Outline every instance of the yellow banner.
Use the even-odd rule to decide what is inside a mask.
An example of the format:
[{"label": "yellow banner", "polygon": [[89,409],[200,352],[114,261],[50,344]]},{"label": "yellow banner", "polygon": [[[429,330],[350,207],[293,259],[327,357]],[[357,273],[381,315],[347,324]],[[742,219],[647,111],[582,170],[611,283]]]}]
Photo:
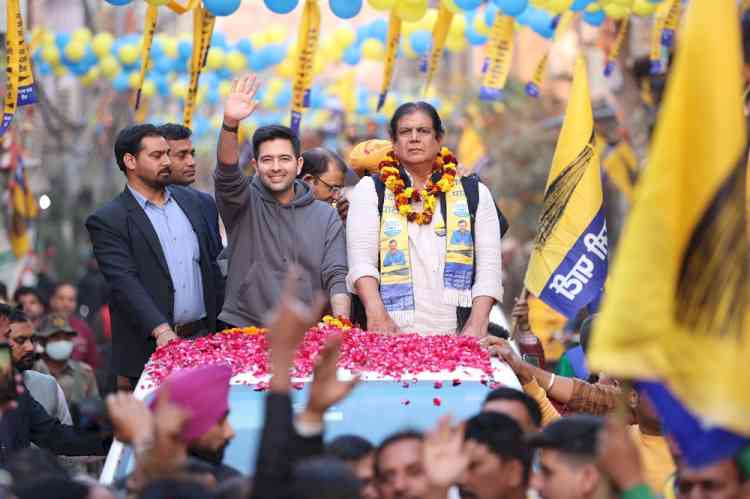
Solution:
[{"label": "yellow banner", "polygon": [[614,70],[620,50],[628,30],[630,17],[626,17],[621,23],[617,36],[609,52],[604,70],[604,76],[609,77]]},{"label": "yellow banner", "polygon": [[187,127],[191,126],[200,75],[201,71],[205,64],[215,23],[215,16],[202,7],[196,7],[193,12],[193,41],[192,54],[190,64],[190,84],[186,98],[183,117],[183,124]]},{"label": "yellow banner", "polygon": [[427,68],[427,74],[424,91],[426,93],[430,85],[438,66],[442,56],[447,36],[454,14],[446,7],[444,3],[441,3],[438,13],[438,17],[433,30],[432,37],[432,46]]},{"label": "yellow banner", "polygon": [[392,79],[399,45],[401,30],[401,18],[397,15],[395,7],[391,11],[389,21],[389,28],[387,42],[387,49],[385,59],[383,80],[377,108],[379,112],[385,103]]},{"label": "yellow banner", "polygon": [[6,93],[3,116],[0,125],[0,136],[4,134],[11,123],[17,107],[35,103],[37,99],[31,67],[31,59],[25,42],[23,20],[20,13],[19,0],[8,0],[6,7],[7,30],[6,37],[6,68],[7,74]]},{"label": "yellow banner", "polygon": [[632,205],[633,197],[633,191],[636,173],[638,168],[637,159],[634,151],[628,142],[623,139],[603,161],[604,168],[609,178],[622,193],[629,203]]},{"label": "yellow banner", "polygon": [[146,71],[150,60],[150,52],[156,27],[158,16],[158,6],[149,4],[147,8],[145,17],[141,59],[141,65],[135,102],[135,110],[139,109],[141,93]]},{"label": "yellow banner", "polygon": [[303,109],[309,106],[309,95],[313,77],[314,58],[316,53],[320,29],[320,9],[317,0],[306,0],[299,29],[297,48],[297,63],[292,90],[293,95],[291,119],[291,127],[295,132],[299,131]]},{"label": "yellow banner", "polygon": [[496,101],[503,99],[503,89],[510,71],[514,46],[514,32],[515,18],[498,13],[493,24],[483,70],[484,76],[479,96],[481,100]]}]

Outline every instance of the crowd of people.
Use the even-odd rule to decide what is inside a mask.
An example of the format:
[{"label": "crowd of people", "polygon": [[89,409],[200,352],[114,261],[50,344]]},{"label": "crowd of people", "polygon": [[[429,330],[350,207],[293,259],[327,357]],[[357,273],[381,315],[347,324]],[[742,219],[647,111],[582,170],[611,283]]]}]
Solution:
[{"label": "crowd of people", "polygon": [[[3,406],[0,424],[0,463],[4,468],[4,493],[20,498],[195,498],[403,499],[642,498],[660,497],[729,499],[750,498],[750,450],[700,469],[689,466],[663,431],[662,421],[647,399],[624,382],[582,369],[594,314],[581,323],[573,368],[553,373],[522,357],[490,320],[491,307],[502,300],[501,239],[507,225],[488,188],[474,175],[460,175],[458,160],[443,144],[445,130],[436,109],[424,102],[405,103],[396,110],[389,125],[390,143],[358,159],[367,173],[360,178],[337,153],[321,148],[302,151],[296,132],[282,125],[260,126],[252,136],[252,177],[240,166],[238,127],[256,110],[259,81],[252,74],[236,81],[225,102],[214,173],[215,197],[193,188],[198,167],[189,129],[179,124],[129,126],[118,134],[113,153],[127,186],[86,220],[95,258],[91,268],[104,278],[55,285],[48,297],[36,288],[20,287],[0,307],[0,326],[18,373],[16,398]],[[426,432],[407,428],[375,443],[353,434],[325,442],[324,413],[354,390],[358,380],[342,381],[336,377],[341,337],[331,337],[318,358],[305,407],[296,415],[292,409],[290,369],[303,334],[326,313],[348,318],[368,330],[381,333],[461,334],[477,336],[490,354],[509,364],[524,390],[502,387],[489,391],[479,413],[456,423],[447,415]],[[151,353],[174,340],[197,338],[225,328],[268,326],[271,378],[253,477],[248,477],[223,463],[224,451],[236,433],[228,419],[230,368],[217,364],[179,371],[166,379],[148,404],[132,395]],[[132,446],[135,466],[129,475],[106,488],[93,481],[113,438]],[[521,334],[531,334],[522,300],[513,311]],[[86,291],[86,305],[79,304],[78,293]]]}]

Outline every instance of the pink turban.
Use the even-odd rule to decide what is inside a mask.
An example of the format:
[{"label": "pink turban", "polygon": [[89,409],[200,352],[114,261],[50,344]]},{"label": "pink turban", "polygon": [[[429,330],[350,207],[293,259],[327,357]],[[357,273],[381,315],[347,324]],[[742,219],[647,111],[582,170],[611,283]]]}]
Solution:
[{"label": "pink turban", "polygon": [[163,391],[163,386],[168,388],[170,400],[180,407],[189,411],[190,416],[183,429],[182,439],[188,443],[200,437],[220,421],[229,409],[228,400],[229,384],[232,374],[231,368],[227,365],[207,365],[199,367],[181,370],[169,376],[157,393],[150,405],[151,410],[155,410],[156,402]]}]

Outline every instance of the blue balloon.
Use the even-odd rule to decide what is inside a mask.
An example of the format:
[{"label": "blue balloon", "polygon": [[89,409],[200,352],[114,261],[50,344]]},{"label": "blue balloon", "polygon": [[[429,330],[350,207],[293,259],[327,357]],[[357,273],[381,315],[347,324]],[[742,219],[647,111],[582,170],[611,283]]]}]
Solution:
[{"label": "blue balloon", "polygon": [[370,35],[371,37],[379,40],[385,43],[387,39],[388,29],[388,23],[383,19],[379,18],[372,22],[369,29]]},{"label": "blue balloon", "polygon": [[432,38],[431,34],[427,31],[423,30],[418,30],[420,31],[415,31],[411,34],[409,39],[410,45],[413,51],[418,55],[424,55],[429,51],[431,43]]},{"label": "blue balloon", "polygon": [[118,92],[123,92],[129,89],[129,75],[125,72],[121,72],[116,76],[112,82],[113,89]]},{"label": "blue balloon", "polygon": [[454,0],[455,4],[460,8],[466,11],[471,11],[476,9],[482,2],[482,0]]},{"label": "blue balloon", "polygon": [[597,27],[601,25],[606,19],[606,15],[603,11],[599,10],[594,12],[584,12],[582,17],[585,22],[592,26]]},{"label": "blue balloon", "polygon": [[89,67],[89,68],[93,66],[98,63],[98,58],[89,45],[87,47],[84,56],[81,60],[81,62],[85,62]]},{"label": "blue balloon", "polygon": [[204,7],[211,13],[216,16],[227,16],[235,12],[240,6],[241,0],[204,0]]},{"label": "blue balloon", "polygon": [[594,0],[574,0],[573,4],[571,5],[570,10],[575,11],[573,12],[578,12],[582,10],[592,2]]},{"label": "blue balloon", "polygon": [[356,35],[355,44],[360,44],[367,39],[371,37],[370,29],[368,25],[363,25],[356,28]]},{"label": "blue balloon", "polygon": [[526,10],[528,4],[528,0],[493,0],[496,5],[507,15],[512,16],[517,16]]},{"label": "blue balloon", "polygon": [[279,91],[276,97],[275,102],[277,107],[288,107],[292,100],[292,93],[291,86],[286,86],[281,90]]},{"label": "blue balloon", "polygon": [[487,37],[482,35],[475,30],[473,26],[473,22],[468,22],[466,29],[466,37],[470,44],[473,45],[478,46],[482,45],[486,43],[488,39]]},{"label": "blue balloon", "polygon": [[264,0],[266,7],[273,12],[277,14],[286,14],[290,12],[295,9],[297,5],[299,0]]},{"label": "blue balloon", "polygon": [[127,5],[127,4],[131,3],[132,0],[105,0],[112,5],[119,6]]},{"label": "blue balloon", "polygon": [[268,45],[260,50],[266,52],[265,58],[267,65],[276,65],[280,63],[285,59],[287,51],[284,45],[278,44]]},{"label": "blue balloon", "polygon": [[536,11],[535,7],[529,6],[520,14],[516,17],[516,21],[521,24],[529,27],[531,23]]},{"label": "blue balloon", "polygon": [[342,58],[345,63],[354,66],[360,62],[361,58],[361,46],[357,44],[353,44],[345,50]]},{"label": "blue balloon", "polygon": [[214,88],[209,88],[206,93],[206,97],[205,97],[208,103],[214,105],[218,104],[220,100],[220,95],[218,89]]},{"label": "blue balloon", "polygon": [[310,92],[310,107],[313,109],[319,109],[324,107],[326,102],[326,96],[324,90],[318,85],[313,85]]},{"label": "blue balloon", "polygon": [[70,41],[71,37],[69,33],[62,32],[55,35],[55,43],[59,50],[63,51],[64,49]]},{"label": "blue balloon", "polygon": [[547,12],[537,9],[536,8],[531,17],[529,25],[535,32],[544,37],[548,38],[554,35],[554,29],[551,29],[553,23],[553,19]]},{"label": "blue balloon", "polygon": [[361,11],[362,5],[362,0],[329,0],[329,5],[332,12],[338,17],[342,19],[349,19],[357,15]]},{"label": "blue balloon", "polygon": [[36,67],[37,71],[40,76],[46,76],[50,74],[51,74],[52,70],[51,66],[47,63],[44,61],[39,61],[41,62],[37,63],[35,67]]},{"label": "blue balloon", "polygon": [[218,77],[224,80],[231,80],[233,77],[233,73],[228,68],[222,67],[224,68],[220,68],[217,72]]},{"label": "blue balloon", "polygon": [[494,3],[488,3],[484,13],[485,17],[485,24],[488,26],[493,26],[494,22],[499,9]]},{"label": "blue balloon", "polygon": [[178,55],[180,59],[186,60],[190,58],[192,54],[192,43],[186,40],[181,40],[178,44]]},{"label": "blue balloon", "polygon": [[175,65],[173,61],[167,57],[162,57],[154,60],[154,68],[159,72],[165,74],[169,73],[173,70]]},{"label": "blue balloon", "polygon": [[248,65],[251,70],[256,72],[261,71],[267,67],[267,54],[265,50],[259,50],[251,54],[248,59]]},{"label": "blue balloon", "polygon": [[211,46],[220,48],[225,49],[227,48],[227,42],[225,37],[223,33],[217,32],[213,32],[211,40]]},{"label": "blue balloon", "polygon": [[237,50],[247,57],[253,52],[252,42],[248,39],[243,38],[237,42],[236,46]]},{"label": "blue balloon", "polygon": [[170,95],[170,88],[169,83],[165,77],[158,76],[160,77],[152,77],[153,82],[154,81],[158,94],[163,97],[166,97]]}]

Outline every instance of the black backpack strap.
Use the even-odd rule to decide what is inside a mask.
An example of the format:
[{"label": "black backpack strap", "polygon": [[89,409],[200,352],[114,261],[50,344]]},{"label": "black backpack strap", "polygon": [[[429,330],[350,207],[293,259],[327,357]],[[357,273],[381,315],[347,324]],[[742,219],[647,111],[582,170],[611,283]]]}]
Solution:
[{"label": "black backpack strap", "polygon": [[382,215],[385,193],[386,186],[378,174],[370,174],[372,179],[376,190],[378,201],[378,211],[379,215]]}]

